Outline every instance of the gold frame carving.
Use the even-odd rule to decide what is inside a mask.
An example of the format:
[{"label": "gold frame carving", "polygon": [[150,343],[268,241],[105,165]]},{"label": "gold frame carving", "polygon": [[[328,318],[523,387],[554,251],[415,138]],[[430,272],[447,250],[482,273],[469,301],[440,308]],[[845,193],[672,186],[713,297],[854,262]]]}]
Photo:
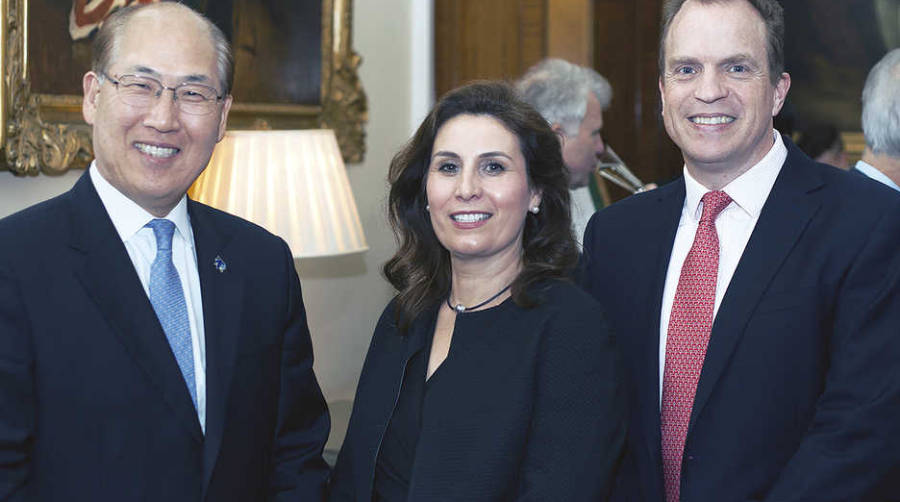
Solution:
[{"label": "gold frame carving", "polygon": [[[28,0],[0,0],[0,67],[5,68],[0,84],[0,144],[5,162],[0,162],[0,170],[7,169],[18,175],[61,174],[71,168],[85,168],[93,157],[90,129],[81,118],[81,96],[32,94],[27,68],[27,54]],[[352,49],[352,0],[322,0],[322,64],[321,103],[315,106],[256,103],[234,103],[229,118],[229,128],[244,129],[334,128],[345,161],[349,163],[362,162],[365,152],[365,138],[364,125],[367,121],[367,99],[357,73],[362,58]]]}]

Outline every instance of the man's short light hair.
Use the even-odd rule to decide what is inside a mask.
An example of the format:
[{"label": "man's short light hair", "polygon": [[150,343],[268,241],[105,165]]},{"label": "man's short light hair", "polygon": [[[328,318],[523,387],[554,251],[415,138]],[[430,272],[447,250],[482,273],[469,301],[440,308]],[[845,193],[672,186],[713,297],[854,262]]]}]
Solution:
[{"label": "man's short light hair", "polygon": [[[770,82],[774,87],[778,84],[784,71],[784,50],[785,28],[783,6],[776,0],[743,0],[753,7],[763,20],[766,31],[766,49]],[[665,0],[661,25],[658,64],[659,76],[665,75],[665,56],[666,41],[673,19],[688,0]],[[734,0],[695,0],[703,5],[728,3]]]},{"label": "man's short light hair", "polygon": [[92,50],[92,70],[99,75],[105,74],[112,63],[119,38],[127,31],[127,25],[133,16],[144,9],[170,9],[183,10],[192,14],[207,27],[216,54],[217,68],[220,91],[223,96],[230,94],[233,78],[233,71],[234,61],[229,42],[221,30],[211,21],[187,6],[174,2],[162,2],[150,4],[134,4],[118,9],[108,16],[99,29],[94,38]]},{"label": "man's short light hair", "polygon": [[900,47],[887,53],[871,70],[867,78],[862,95],[862,125],[867,147],[874,153],[900,158]]},{"label": "man's short light hair", "polygon": [[588,94],[593,93],[603,109],[608,107],[612,97],[612,90],[608,80],[592,69],[572,64],[564,60],[551,58],[542,61],[531,67],[515,85],[525,100],[535,108],[551,124],[560,123],[566,136],[576,136],[586,113]]}]

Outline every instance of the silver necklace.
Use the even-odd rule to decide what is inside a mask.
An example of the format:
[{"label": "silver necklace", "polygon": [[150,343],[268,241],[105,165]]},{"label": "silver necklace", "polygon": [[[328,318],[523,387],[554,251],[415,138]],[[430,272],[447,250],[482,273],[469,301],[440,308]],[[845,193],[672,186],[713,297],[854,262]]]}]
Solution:
[{"label": "silver necklace", "polygon": [[461,304],[457,304],[453,306],[448,295],[446,302],[447,306],[452,310],[454,310],[458,313],[464,313],[468,311],[475,310],[488,304],[497,298],[505,292],[512,286],[509,284],[492,296],[486,300],[476,305],[469,307],[467,307]]}]

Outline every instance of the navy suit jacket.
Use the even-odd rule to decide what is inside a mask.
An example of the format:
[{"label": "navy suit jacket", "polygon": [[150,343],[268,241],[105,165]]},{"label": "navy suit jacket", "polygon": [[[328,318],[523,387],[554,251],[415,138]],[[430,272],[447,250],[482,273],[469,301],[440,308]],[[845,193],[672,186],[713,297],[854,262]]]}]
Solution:
[{"label": "navy suit jacket", "polygon": [[[708,501],[771,500],[843,501],[896,499],[900,493],[900,212],[900,195],[879,183],[813,162],[788,141],[788,157],[764,206],[716,315],[691,415],[682,466],[681,502]],[[603,303],[623,354],[630,387],[628,448],[615,493],[619,500],[664,501],[660,447],[659,390],[659,322],[666,271],[685,196],[683,178],[656,190],[634,196],[595,214],[584,236],[585,288]]]},{"label": "navy suit jacket", "polygon": [[864,176],[868,178],[868,175],[867,175],[863,172],[854,166],[849,170],[851,173]]},{"label": "navy suit jacket", "polygon": [[[188,208],[196,244],[206,339],[207,419],[205,436],[170,347],[126,251],[86,172],[71,191],[0,221],[0,397],[0,501],[199,501],[320,500],[328,470],[320,455],[330,427],[327,411],[312,369],[312,352],[300,287],[290,252],[284,242],[255,225],[189,200]],[[213,264],[217,256],[227,265],[220,273]]]}]

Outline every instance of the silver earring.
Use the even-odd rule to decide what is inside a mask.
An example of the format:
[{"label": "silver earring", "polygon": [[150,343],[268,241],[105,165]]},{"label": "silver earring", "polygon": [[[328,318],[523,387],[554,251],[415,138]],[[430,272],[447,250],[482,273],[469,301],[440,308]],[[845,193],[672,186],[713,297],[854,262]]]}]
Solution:
[{"label": "silver earring", "polygon": [[530,208],[530,212],[533,214],[538,214],[540,210],[540,207],[538,206],[534,206]]},{"label": "silver earring", "polygon": [[425,209],[426,211],[430,211],[430,205],[428,204],[426,204]]}]

